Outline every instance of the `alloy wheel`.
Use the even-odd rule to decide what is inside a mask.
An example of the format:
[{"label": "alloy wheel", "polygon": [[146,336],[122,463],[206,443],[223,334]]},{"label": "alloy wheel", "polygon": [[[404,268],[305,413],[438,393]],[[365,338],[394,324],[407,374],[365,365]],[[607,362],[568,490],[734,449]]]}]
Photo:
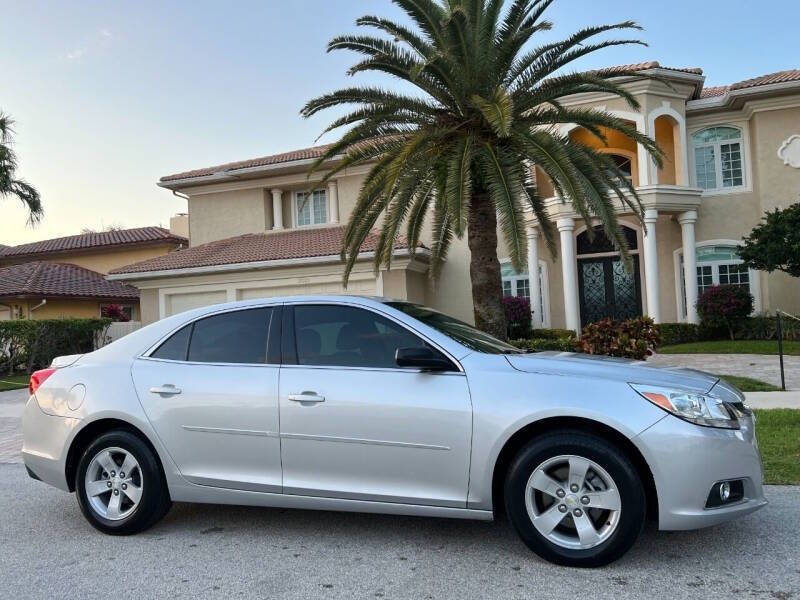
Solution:
[{"label": "alloy wheel", "polygon": [[91,461],[87,469],[84,483],[86,496],[93,511],[103,518],[112,521],[118,521],[126,518],[134,512],[141,501],[144,483],[141,469],[137,460],[130,452],[118,447],[110,447],[97,452]]},{"label": "alloy wheel", "polygon": [[613,534],[619,523],[621,511],[621,498],[616,484],[606,470],[592,460],[574,455],[561,455],[546,460],[533,470],[527,482],[525,490],[525,503],[528,515],[535,528],[551,542],[563,548],[585,550],[603,543]]}]

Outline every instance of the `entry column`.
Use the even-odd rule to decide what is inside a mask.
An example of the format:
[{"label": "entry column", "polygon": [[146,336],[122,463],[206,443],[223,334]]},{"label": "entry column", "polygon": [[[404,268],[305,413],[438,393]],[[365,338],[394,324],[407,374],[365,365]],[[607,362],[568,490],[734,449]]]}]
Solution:
[{"label": "entry column", "polygon": [[647,303],[647,314],[657,323],[661,322],[660,312],[659,289],[659,275],[656,232],[658,214],[657,210],[649,209],[645,211],[644,220],[646,231],[644,235],[644,251],[645,283]]},{"label": "entry column", "polygon": [[562,271],[565,309],[566,327],[580,333],[580,317],[578,291],[577,266],[573,233],[576,224],[572,217],[565,217],[557,220],[556,224],[560,235]]},{"label": "entry column", "polygon": [[532,328],[539,328],[543,326],[544,318],[541,308],[543,304],[541,300],[541,289],[539,275],[538,237],[539,233],[537,227],[528,227],[527,232],[528,252],[527,256],[530,302],[530,306],[532,314]]},{"label": "entry column", "polygon": [[695,241],[695,224],[697,220],[697,212],[693,210],[680,214],[678,220],[681,226],[682,232],[683,259],[684,263],[685,295],[687,317],[687,321],[691,323],[699,323],[699,319],[696,307],[696,303],[698,298],[698,288],[696,258]]}]

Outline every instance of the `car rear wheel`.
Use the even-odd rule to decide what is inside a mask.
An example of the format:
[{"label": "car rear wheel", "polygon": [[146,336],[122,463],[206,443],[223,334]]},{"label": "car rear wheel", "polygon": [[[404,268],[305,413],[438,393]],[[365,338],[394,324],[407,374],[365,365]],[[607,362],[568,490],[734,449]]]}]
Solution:
[{"label": "car rear wheel", "polygon": [[598,567],[615,561],[631,548],[642,531],[646,514],[646,500],[643,485],[633,464],[617,447],[601,438],[578,431],[563,431],[536,438],[519,452],[513,461],[506,477],[504,494],[507,513],[514,527],[528,547],[541,557],[556,564],[579,567]]},{"label": "car rear wheel", "polygon": [[88,446],[82,455],[77,470],[75,487],[79,505],[83,514],[94,527],[105,533],[115,535],[127,535],[137,533],[151,527],[167,513],[171,505],[167,488],[157,459],[152,450],[137,436],[127,431],[119,430],[105,433]]}]

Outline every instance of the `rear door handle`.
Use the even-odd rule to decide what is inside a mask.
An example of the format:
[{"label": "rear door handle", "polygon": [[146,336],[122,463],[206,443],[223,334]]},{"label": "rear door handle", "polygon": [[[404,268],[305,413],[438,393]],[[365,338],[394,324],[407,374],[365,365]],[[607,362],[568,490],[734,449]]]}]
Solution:
[{"label": "rear door handle", "polygon": [[305,391],[301,393],[289,394],[288,396],[288,400],[296,402],[305,403],[320,403],[325,401],[325,397],[317,394],[314,392]]},{"label": "rear door handle", "polygon": [[182,390],[171,384],[166,384],[162,386],[152,387],[148,390],[152,393],[167,396],[177,395],[181,393]]}]

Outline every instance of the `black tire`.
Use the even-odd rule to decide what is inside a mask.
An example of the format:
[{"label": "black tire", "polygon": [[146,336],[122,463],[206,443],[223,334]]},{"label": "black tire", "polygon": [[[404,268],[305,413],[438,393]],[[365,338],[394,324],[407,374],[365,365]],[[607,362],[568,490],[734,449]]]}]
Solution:
[{"label": "black tire", "polygon": [[[165,516],[171,506],[168,489],[158,459],[148,445],[137,435],[125,430],[114,430],[101,435],[88,446],[81,456],[76,475],[75,488],[79,506],[83,514],[92,526],[104,533],[112,535],[131,535],[145,530],[152,526]],[[87,470],[93,458],[105,448],[120,448],[132,454],[139,464],[143,487],[141,499],[131,514],[120,520],[110,520],[97,513],[88,500],[84,483]]]},{"label": "black tire", "polygon": [[[512,462],[505,479],[504,492],[505,507],[509,518],[520,537],[531,550],[544,559],[559,565],[577,567],[598,567],[606,565],[620,558],[632,547],[643,529],[647,512],[645,490],[635,467],[626,455],[617,447],[602,438],[579,431],[566,430],[552,433],[534,439],[520,450]],[[535,528],[528,514],[525,502],[525,492],[528,480],[535,469],[549,459],[564,455],[575,455],[594,461],[612,477],[620,494],[621,506],[618,524],[609,537],[597,546],[585,549],[566,548],[551,541]]]}]

